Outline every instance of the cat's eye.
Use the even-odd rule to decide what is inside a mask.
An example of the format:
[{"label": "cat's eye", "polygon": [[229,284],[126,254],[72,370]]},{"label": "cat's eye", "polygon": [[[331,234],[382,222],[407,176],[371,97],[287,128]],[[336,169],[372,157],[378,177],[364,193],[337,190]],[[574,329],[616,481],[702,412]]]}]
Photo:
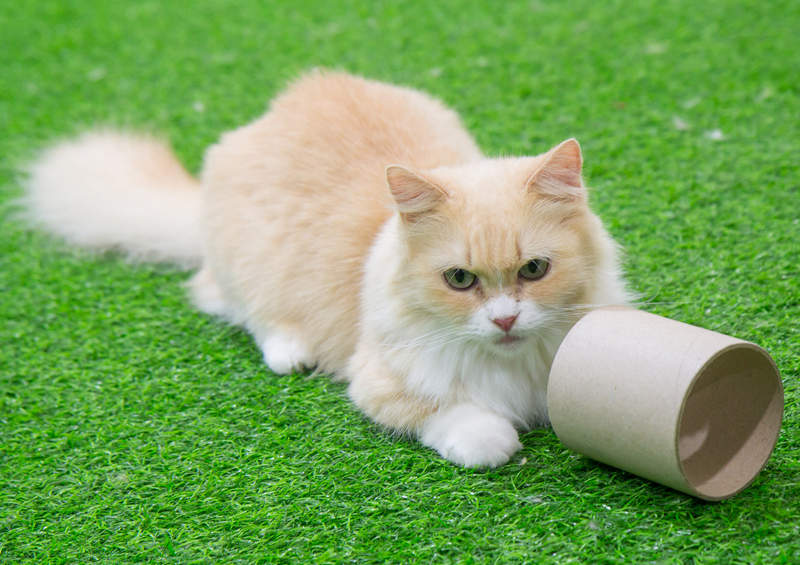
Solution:
[{"label": "cat's eye", "polygon": [[550,266],[549,260],[542,258],[538,258],[530,261],[523,266],[519,271],[520,277],[527,280],[538,280],[545,276],[549,270]]},{"label": "cat's eye", "polygon": [[466,290],[472,287],[478,280],[476,275],[466,270],[458,268],[453,268],[444,272],[443,276],[446,283],[452,288],[456,290]]}]

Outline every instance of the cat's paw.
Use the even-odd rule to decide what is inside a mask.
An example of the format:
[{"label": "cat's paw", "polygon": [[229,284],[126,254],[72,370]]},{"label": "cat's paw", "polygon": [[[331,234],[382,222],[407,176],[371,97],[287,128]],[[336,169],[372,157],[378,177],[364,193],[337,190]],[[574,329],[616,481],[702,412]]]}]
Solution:
[{"label": "cat's paw", "polygon": [[315,364],[307,347],[303,342],[291,335],[279,332],[270,332],[261,346],[265,362],[272,372],[279,374],[288,374],[310,368]]},{"label": "cat's paw", "polygon": [[507,462],[511,456],[522,447],[515,429],[509,421],[493,413],[471,404],[462,404],[442,409],[427,420],[423,428],[420,439],[422,443],[434,449],[445,458],[454,463],[468,467],[497,467]]}]

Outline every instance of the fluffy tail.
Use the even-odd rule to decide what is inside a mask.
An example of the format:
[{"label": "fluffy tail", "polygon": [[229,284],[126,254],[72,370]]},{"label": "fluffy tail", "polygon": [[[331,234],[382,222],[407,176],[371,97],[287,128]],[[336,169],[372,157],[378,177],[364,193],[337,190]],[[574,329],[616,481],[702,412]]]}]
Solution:
[{"label": "fluffy tail", "polygon": [[79,246],[101,250],[120,250],[137,260],[164,261],[189,266],[198,264],[202,258],[201,215],[201,196],[198,182],[188,174],[165,144],[147,136],[110,132],[92,132],[49,149],[31,167],[24,204],[31,219],[52,232]]}]

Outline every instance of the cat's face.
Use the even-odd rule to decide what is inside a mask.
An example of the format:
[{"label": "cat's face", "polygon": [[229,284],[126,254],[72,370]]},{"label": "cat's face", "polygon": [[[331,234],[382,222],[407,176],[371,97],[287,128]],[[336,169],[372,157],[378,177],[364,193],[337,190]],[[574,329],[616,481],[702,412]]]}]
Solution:
[{"label": "cat's face", "polygon": [[545,327],[573,321],[593,269],[592,216],[588,209],[580,182],[580,154],[576,142],[564,142],[572,145],[558,148],[543,156],[518,159],[496,159],[463,166],[443,168],[408,177],[403,170],[390,171],[390,186],[396,187],[409,204],[404,215],[404,231],[408,253],[399,284],[406,303],[411,310],[435,320],[439,331],[430,336],[432,341],[465,340],[475,341],[496,352],[511,354],[522,349]]}]

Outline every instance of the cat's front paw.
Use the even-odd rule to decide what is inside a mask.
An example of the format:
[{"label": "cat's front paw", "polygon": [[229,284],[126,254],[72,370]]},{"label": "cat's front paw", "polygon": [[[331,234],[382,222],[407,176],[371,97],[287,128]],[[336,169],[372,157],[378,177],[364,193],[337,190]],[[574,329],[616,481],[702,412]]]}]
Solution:
[{"label": "cat's front paw", "polygon": [[287,374],[311,368],[315,365],[305,344],[294,336],[284,333],[273,331],[265,339],[261,347],[265,362],[272,371],[277,374]]},{"label": "cat's front paw", "polygon": [[515,429],[509,421],[493,413],[472,404],[462,404],[451,407],[444,408],[432,416],[425,422],[420,438],[423,444],[434,449],[445,458],[454,463],[468,467],[497,467],[507,462],[511,456],[522,447]]}]

